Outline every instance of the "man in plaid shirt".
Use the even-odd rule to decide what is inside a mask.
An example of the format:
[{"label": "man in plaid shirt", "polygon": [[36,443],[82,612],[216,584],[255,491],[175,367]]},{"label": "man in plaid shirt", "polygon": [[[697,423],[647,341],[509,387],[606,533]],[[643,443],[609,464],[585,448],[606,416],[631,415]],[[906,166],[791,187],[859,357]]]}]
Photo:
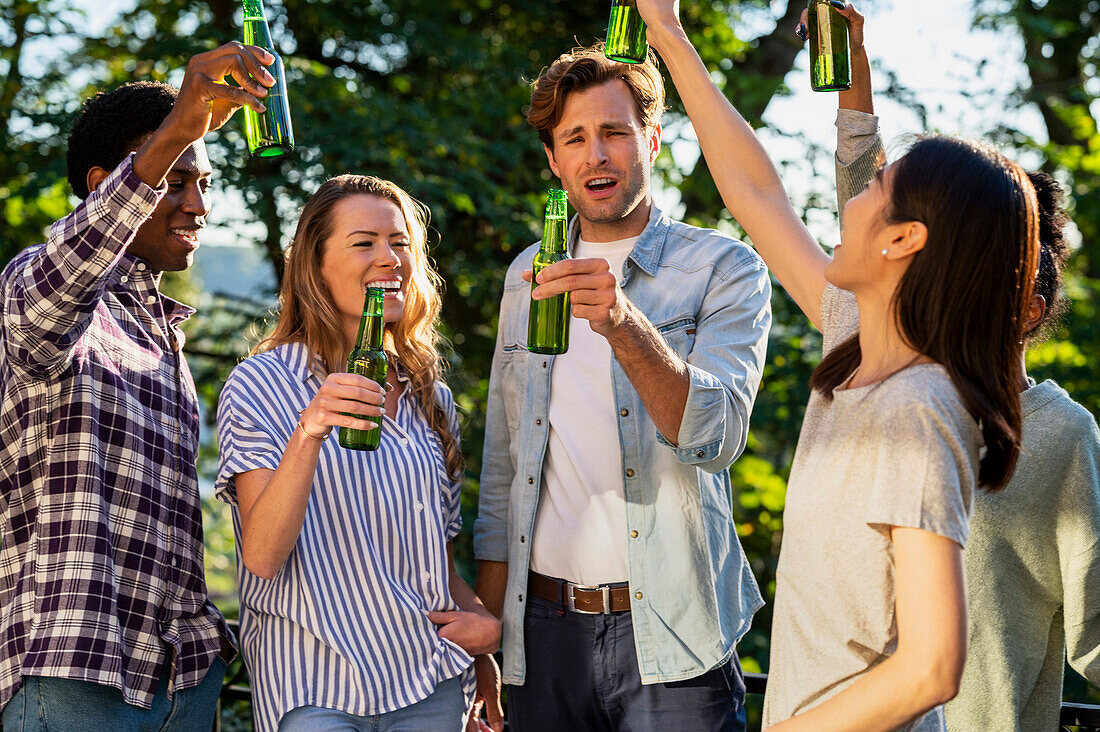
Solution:
[{"label": "man in plaid shirt", "polygon": [[[179,92],[164,84],[133,83],[89,100],[74,127],[68,150],[69,179],[82,204],[50,228],[48,242],[20,252],[0,274],[0,498],[0,702],[5,730],[210,730],[231,643],[225,621],[208,598],[203,575],[203,544],[195,458],[198,444],[197,397],[182,351],[180,324],[194,311],[159,294],[160,272],[188,268],[208,210],[206,197],[211,171],[202,136],[224,124],[241,105],[259,110],[273,80],[265,68],[274,58],[262,49],[233,43],[191,58]],[[220,82],[232,75],[239,87]]]}]

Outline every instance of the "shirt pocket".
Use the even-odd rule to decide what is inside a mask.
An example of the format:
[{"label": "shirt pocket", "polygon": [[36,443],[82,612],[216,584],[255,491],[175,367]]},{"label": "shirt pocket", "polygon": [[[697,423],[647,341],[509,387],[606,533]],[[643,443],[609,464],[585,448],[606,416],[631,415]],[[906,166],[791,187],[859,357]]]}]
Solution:
[{"label": "shirt pocket", "polygon": [[531,354],[523,343],[505,343],[502,350],[500,374],[503,403],[509,430],[514,437],[519,425],[519,413],[522,407],[526,389],[528,359]]},{"label": "shirt pocket", "polygon": [[696,323],[694,315],[681,315],[659,323],[655,324],[655,328],[672,350],[681,358],[686,360],[694,344],[696,329]]}]

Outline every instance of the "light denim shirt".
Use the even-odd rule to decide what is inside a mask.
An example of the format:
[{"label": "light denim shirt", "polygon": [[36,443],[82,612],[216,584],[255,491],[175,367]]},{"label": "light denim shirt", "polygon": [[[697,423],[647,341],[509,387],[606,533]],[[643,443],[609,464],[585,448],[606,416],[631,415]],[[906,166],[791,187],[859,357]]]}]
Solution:
[{"label": "light denim shirt", "polygon": [[[763,262],[751,248],[723,234],[674,221],[653,206],[648,224],[622,268],[622,292],[639,308],[689,368],[690,389],[675,447],[658,433],[642,401],[618,362],[612,359],[612,378],[619,429],[628,535],[605,540],[628,542],[631,602],[636,647],[643,684],[694,678],[728,660],[763,601],[737,538],[732,515],[729,467],[746,445],[749,417],[761,376],[771,318],[769,277]],[[531,543],[548,435],[549,386],[553,358],[526,350],[530,285],[520,278],[538,249],[537,243],[516,257],[506,276],[490,382],[478,521],[474,524],[476,558],[510,564],[504,608],[504,683],[524,684],[525,673],[523,626]],[[577,241],[578,221],[570,225],[569,248]],[[583,429],[584,414],[577,414],[577,425]]]}]

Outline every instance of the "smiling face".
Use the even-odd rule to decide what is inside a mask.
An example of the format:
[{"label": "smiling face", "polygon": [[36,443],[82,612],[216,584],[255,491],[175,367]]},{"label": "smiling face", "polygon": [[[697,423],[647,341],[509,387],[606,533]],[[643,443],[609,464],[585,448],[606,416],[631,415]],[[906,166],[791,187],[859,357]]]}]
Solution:
[{"label": "smiling face", "polygon": [[651,168],[660,148],[660,125],[644,128],[628,85],[620,78],[582,91],[572,92],[565,101],[559,122],[552,130],[552,148],[545,148],[551,169],[561,180],[571,203],[581,217],[581,235],[588,241],[611,241],[637,235],[644,229],[649,217],[649,180]]},{"label": "smiling face", "polygon": [[167,191],[151,215],[138,230],[127,252],[148,261],[152,272],[183,271],[192,265],[194,252],[199,246],[199,232],[205,225],[209,207],[208,199],[212,170],[203,141],[199,140],[190,145],[179,158],[165,177]]},{"label": "smiling face", "polygon": [[391,200],[376,195],[356,194],[342,199],[332,208],[332,232],[324,244],[321,273],[342,319],[342,328],[352,343],[357,333],[367,286],[385,288],[384,319],[387,324],[397,322],[404,313],[407,279],[411,274],[410,237],[407,224],[399,206]]}]

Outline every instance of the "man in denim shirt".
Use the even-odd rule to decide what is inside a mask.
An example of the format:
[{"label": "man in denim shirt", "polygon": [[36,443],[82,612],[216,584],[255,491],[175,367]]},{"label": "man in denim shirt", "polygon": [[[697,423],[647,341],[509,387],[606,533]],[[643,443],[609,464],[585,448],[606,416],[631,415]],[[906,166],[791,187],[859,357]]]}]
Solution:
[{"label": "man in denim shirt", "polygon": [[[552,171],[559,176],[577,213],[569,228],[571,259],[541,271],[534,292],[528,282],[536,244],[520,254],[507,272],[490,384],[479,515],[475,529],[479,595],[504,621],[504,681],[509,688],[509,716],[513,730],[744,729],[744,684],[734,648],[762,601],[735,533],[727,468],[745,447],[749,416],[760,379],[770,318],[768,273],[753,250],[726,235],[673,221],[654,205],[650,191],[650,169],[659,151],[664,86],[652,60],[636,65],[608,61],[598,46],[562,56],[535,82],[528,121],[539,131]],[[525,349],[530,297],[542,299],[570,291],[574,318],[569,352],[552,358]],[[500,714],[491,659],[478,660],[480,694],[490,706],[489,720],[499,730]]]}]

